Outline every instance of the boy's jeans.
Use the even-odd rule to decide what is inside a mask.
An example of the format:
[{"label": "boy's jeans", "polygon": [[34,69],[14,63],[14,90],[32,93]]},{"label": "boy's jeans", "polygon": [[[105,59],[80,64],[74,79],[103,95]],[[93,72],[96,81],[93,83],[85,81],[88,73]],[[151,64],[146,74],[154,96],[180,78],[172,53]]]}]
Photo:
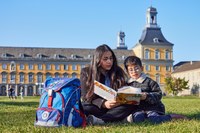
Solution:
[{"label": "boy's jeans", "polygon": [[161,115],[154,111],[149,111],[143,112],[145,111],[138,111],[140,112],[135,112],[133,115],[133,122],[137,122],[136,123],[145,121],[145,119],[149,120],[151,122],[156,124],[161,123],[166,121],[170,121],[172,119],[170,115]]}]

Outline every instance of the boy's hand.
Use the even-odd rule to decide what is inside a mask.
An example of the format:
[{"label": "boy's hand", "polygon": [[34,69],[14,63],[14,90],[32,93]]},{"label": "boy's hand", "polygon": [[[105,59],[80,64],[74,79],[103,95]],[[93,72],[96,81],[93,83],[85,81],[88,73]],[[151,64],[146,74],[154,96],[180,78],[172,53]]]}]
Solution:
[{"label": "boy's hand", "polygon": [[141,100],[145,100],[147,96],[147,93],[143,92],[142,91],[142,95],[140,99]]},{"label": "boy's hand", "polygon": [[110,109],[120,105],[120,103],[114,100],[107,100],[109,101],[105,101],[102,106],[105,108]]}]

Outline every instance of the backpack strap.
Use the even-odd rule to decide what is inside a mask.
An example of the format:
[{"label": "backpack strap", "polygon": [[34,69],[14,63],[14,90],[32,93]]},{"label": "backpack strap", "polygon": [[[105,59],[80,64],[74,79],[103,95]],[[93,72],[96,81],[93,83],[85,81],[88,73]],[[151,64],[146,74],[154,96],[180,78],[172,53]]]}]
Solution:
[{"label": "backpack strap", "polygon": [[51,108],[52,108],[53,94],[53,90],[52,89],[48,89],[48,97],[49,95],[48,100],[48,107]]}]

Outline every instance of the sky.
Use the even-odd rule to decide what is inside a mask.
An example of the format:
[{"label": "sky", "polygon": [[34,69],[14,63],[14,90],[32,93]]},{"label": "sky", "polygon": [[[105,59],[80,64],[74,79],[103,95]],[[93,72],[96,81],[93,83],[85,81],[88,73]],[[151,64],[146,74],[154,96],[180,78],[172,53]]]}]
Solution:
[{"label": "sky", "polygon": [[117,35],[119,31],[125,32],[125,43],[129,50],[137,43],[141,36],[146,23],[146,14],[147,8],[151,6],[156,8],[158,13],[157,16],[157,24],[159,25],[164,36],[168,41],[174,44],[173,53],[174,65],[181,61],[200,60],[200,41],[198,40],[200,37],[200,0],[0,0],[0,46],[29,47],[69,48],[90,48],[94,49],[101,44],[108,44],[111,48],[115,49],[117,45]]}]

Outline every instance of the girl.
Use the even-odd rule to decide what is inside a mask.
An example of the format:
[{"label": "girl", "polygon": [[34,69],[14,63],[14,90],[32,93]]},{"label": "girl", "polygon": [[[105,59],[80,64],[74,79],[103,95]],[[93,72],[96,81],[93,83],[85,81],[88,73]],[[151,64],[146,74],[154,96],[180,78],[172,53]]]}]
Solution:
[{"label": "girl", "polygon": [[88,116],[89,124],[102,124],[105,122],[111,122],[120,121],[122,120],[129,115],[134,108],[133,105],[123,104],[122,105],[114,100],[106,100],[101,97],[97,96],[99,95],[94,94],[94,80],[96,80],[116,90],[121,87],[125,85],[126,81],[126,77],[124,72],[120,66],[119,68],[116,57],[114,53],[109,46],[108,46],[104,44],[97,47],[90,65],[89,66],[82,69],[81,74],[80,81],[81,79],[81,86],[82,90],[81,94],[83,107],[85,112],[86,116]]}]

